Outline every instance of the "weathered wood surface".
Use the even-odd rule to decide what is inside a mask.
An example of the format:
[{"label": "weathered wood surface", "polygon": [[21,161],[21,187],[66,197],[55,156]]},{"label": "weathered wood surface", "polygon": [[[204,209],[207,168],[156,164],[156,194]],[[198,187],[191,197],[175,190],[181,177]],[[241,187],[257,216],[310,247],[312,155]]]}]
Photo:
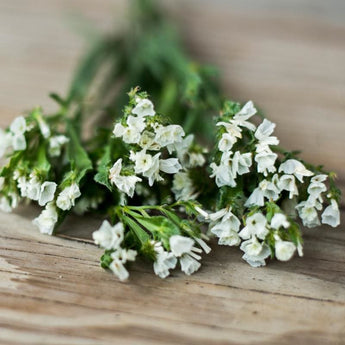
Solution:
[{"label": "weathered wood surface", "polygon": [[[339,230],[323,229],[305,231],[305,257],[295,259],[288,263],[273,262],[265,268],[253,269],[241,260],[239,250],[235,248],[219,248],[205,259],[202,270],[190,278],[176,272],[170,279],[163,281],[153,276],[151,265],[135,264],[132,268],[131,281],[122,284],[112,275],[103,271],[98,264],[100,250],[90,244],[39,235],[31,223],[37,210],[29,208],[13,215],[0,214],[0,344],[280,344],[345,344],[345,230],[343,225]],[[250,98],[256,101],[278,125],[278,134],[287,147],[305,149],[304,157],[338,171],[341,181],[345,181],[344,129],[345,73],[345,9],[342,1],[303,0],[286,2],[267,1],[195,1],[181,1],[171,9],[187,35],[191,51],[205,61],[218,64],[224,72],[223,79],[230,96],[243,100]],[[113,12],[120,19],[125,10],[125,1],[92,0],[1,0],[0,6],[0,126],[4,126],[22,110],[41,103],[48,110],[53,106],[46,98],[47,91],[65,92],[71,73],[82,51],[82,38],[72,34],[67,14],[73,9],[103,29],[109,29],[113,22]],[[66,236],[78,232],[89,233],[100,224],[100,219],[82,221],[70,220],[63,230]]]}]

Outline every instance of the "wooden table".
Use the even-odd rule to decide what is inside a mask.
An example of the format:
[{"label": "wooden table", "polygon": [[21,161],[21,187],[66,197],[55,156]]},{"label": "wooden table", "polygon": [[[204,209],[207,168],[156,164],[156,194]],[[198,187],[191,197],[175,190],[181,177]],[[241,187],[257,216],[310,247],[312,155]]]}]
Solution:
[{"label": "wooden table", "polygon": [[[153,276],[150,264],[134,264],[129,283],[120,283],[113,275],[99,268],[98,259],[101,251],[91,244],[40,235],[31,223],[38,210],[28,207],[10,215],[0,214],[0,344],[149,344],[345,344],[345,238],[344,225],[337,230],[323,228],[305,231],[305,257],[294,259],[288,263],[272,262],[266,268],[254,269],[243,262],[238,248],[220,247],[205,259],[203,268],[190,278],[176,272],[166,281]],[[278,125],[277,132],[286,147],[304,149],[303,158],[322,163],[338,172],[343,187],[345,179],[344,131],[345,87],[345,7],[343,1],[302,0],[293,2],[255,1],[191,1],[180,1],[177,6],[167,4],[186,35],[189,49],[204,61],[218,64],[222,68],[224,85],[231,97],[241,100],[254,99]],[[126,1],[92,0],[1,0],[0,8],[0,125],[5,126],[22,110],[41,103],[48,110],[53,108],[45,95],[50,91],[64,92],[67,88],[71,73],[82,51],[83,39],[71,33],[71,12],[81,14],[102,30],[109,30],[115,17],[119,19],[115,25],[122,26]],[[71,220],[64,227],[64,235],[81,231],[90,232],[100,225],[100,219]]]}]

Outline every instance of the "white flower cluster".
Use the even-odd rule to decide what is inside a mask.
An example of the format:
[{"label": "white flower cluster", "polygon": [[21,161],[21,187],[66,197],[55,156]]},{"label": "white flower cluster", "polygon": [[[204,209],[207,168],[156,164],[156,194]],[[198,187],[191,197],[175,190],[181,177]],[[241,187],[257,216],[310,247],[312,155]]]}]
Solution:
[{"label": "white flower cluster", "polygon": [[113,226],[107,221],[104,221],[99,230],[95,231],[93,234],[93,238],[96,244],[107,250],[112,251],[111,256],[112,261],[109,266],[109,267],[118,278],[123,281],[129,278],[129,274],[124,265],[129,261],[135,261],[137,253],[135,250],[122,248],[121,245],[124,239],[124,225],[120,222]]},{"label": "white flower cluster", "polygon": [[[319,219],[318,212],[323,209],[323,198],[322,194],[327,192],[327,188],[324,182],[325,182],[328,176],[326,175],[315,175],[311,180],[307,191],[309,195],[308,199],[299,203],[296,208],[302,221],[304,226],[311,228],[312,227],[318,226],[321,224]],[[323,212],[321,216],[321,220],[323,224],[327,224],[333,227],[337,227],[340,223],[340,214],[338,205],[336,200],[330,198],[330,204]]]},{"label": "white flower cluster", "polygon": [[44,182],[41,186],[40,201],[43,197],[44,202],[50,200],[45,203],[38,203],[42,206],[46,205],[45,209],[41,212],[40,216],[36,218],[33,222],[39,229],[41,233],[45,234],[52,235],[57,223],[59,219],[58,214],[58,209],[65,211],[70,210],[75,204],[75,200],[81,196],[80,190],[78,185],[74,183],[67,187],[62,190],[58,195],[57,199],[55,201],[55,194],[57,186],[55,183],[53,184],[49,182]]},{"label": "white flower cluster", "polygon": [[129,157],[129,161],[124,170],[122,157],[115,162],[109,173],[109,180],[121,191],[130,197],[134,196],[136,183],[143,181],[141,177],[147,178],[149,186],[152,186],[155,182],[164,180],[160,173],[175,174],[179,172],[182,168],[178,158],[172,158],[162,159],[162,150],[166,148],[169,155],[178,149],[178,145],[183,142],[183,138],[185,134],[181,126],[177,125],[169,125],[165,126],[154,120],[155,113],[153,104],[150,100],[137,97],[136,102],[136,106],[132,109],[131,113],[127,118],[125,124],[119,123],[116,124],[113,132],[115,136],[121,138],[126,144],[130,144],[131,149]]},{"label": "white flower cluster", "polygon": [[22,174],[18,171],[15,171],[13,178],[17,182],[17,186],[20,192],[21,198],[27,198],[34,201],[37,201],[40,206],[44,206],[53,200],[57,187],[57,183],[50,181],[44,181],[40,178],[36,172],[31,172],[28,178]]},{"label": "white flower cluster", "polygon": [[15,119],[11,124],[8,132],[4,132],[1,128],[0,131],[0,158],[3,157],[8,148],[12,147],[14,151],[21,151],[26,149],[27,145],[25,135],[25,133],[28,129],[25,118],[21,116]]},{"label": "white flower cluster", "polygon": [[[297,249],[299,254],[302,255],[301,243],[283,240],[280,235],[287,233],[291,224],[283,213],[275,213],[270,221],[265,208],[267,202],[274,203],[278,209],[287,199],[295,207],[304,225],[308,227],[314,227],[320,225],[318,213],[323,207],[324,195],[327,191],[327,187],[324,183],[328,176],[322,174],[314,176],[313,172],[307,169],[304,164],[295,159],[288,159],[279,164],[278,155],[270,148],[279,144],[279,140],[272,134],[276,125],[265,119],[257,128],[247,123],[247,119],[256,113],[253,103],[249,102],[227,122],[222,121],[217,124],[227,130],[222,135],[218,143],[218,148],[221,155],[220,164],[212,163],[210,167],[213,171],[211,177],[215,177],[215,181],[218,187],[236,187],[240,175],[247,175],[255,181],[257,181],[257,185],[251,192],[244,202],[243,207],[250,210],[245,215],[245,225],[241,230],[241,221],[231,211],[231,206],[209,215],[211,232],[217,236],[221,245],[238,246],[245,252],[243,258],[253,266],[260,266],[265,264],[265,260],[271,253],[268,243],[274,246],[277,259],[283,261],[289,260]],[[322,223],[335,227],[339,225],[340,219],[338,204],[331,194],[327,194],[327,198],[331,204],[322,212]],[[237,150],[233,155],[232,148],[244,135],[244,127],[247,132],[246,137],[251,139],[251,145],[247,145],[245,140],[240,147],[247,147],[252,151],[242,154]],[[308,198],[297,205],[301,187],[307,190]],[[304,185],[304,177],[310,178],[308,189]],[[252,164],[252,155],[256,164]]]},{"label": "white flower cluster", "polygon": [[[275,244],[275,255],[278,260],[282,261],[286,261],[290,260],[296,250],[296,246],[291,241],[283,241],[278,234],[278,230],[287,228],[291,225],[283,213],[276,213],[269,224],[266,218],[261,212],[257,212],[250,216],[246,220],[246,224],[241,230],[241,221],[233,214],[229,208],[225,208],[215,213],[209,215],[211,222],[210,227],[210,231],[218,237],[220,245],[237,246],[241,244],[240,249],[244,252],[243,259],[247,261],[251,266],[256,267],[265,265],[265,259],[271,255],[270,247],[265,242],[266,237],[271,230],[274,234]],[[302,255],[301,250],[299,255]]]},{"label": "white flower cluster", "polygon": [[[6,132],[0,129],[0,157],[1,159],[9,148],[13,148],[14,151],[22,151],[26,150],[27,146],[27,142],[25,134],[30,131],[34,128],[33,124],[28,125],[26,119],[22,116],[18,116],[20,117],[15,118],[9,127],[9,130]],[[39,113],[36,112],[35,120],[37,121],[38,127],[42,135],[45,139],[49,139],[49,153],[52,157],[56,157],[60,155],[62,146],[66,144],[69,140],[66,136],[62,135],[51,136],[51,130],[46,122]]]},{"label": "white flower cluster", "polygon": [[202,239],[194,239],[179,235],[174,235],[169,238],[170,251],[165,251],[161,242],[153,242],[154,248],[156,255],[156,259],[154,263],[154,272],[161,278],[166,278],[170,274],[169,270],[174,269],[176,266],[179,260],[182,272],[183,272],[187,275],[191,275],[199,269],[201,265],[199,261],[201,257],[202,250],[196,246],[196,240],[208,255],[211,250]]},{"label": "white flower cluster", "polygon": [[210,166],[213,172],[211,177],[215,177],[215,180],[218,187],[227,186],[236,187],[236,179],[238,175],[242,175],[248,173],[252,164],[252,153],[250,152],[242,154],[240,151],[233,152],[232,150],[234,145],[242,138],[243,127],[252,131],[256,128],[254,124],[247,121],[256,114],[256,110],[252,102],[250,100],[234,117],[227,122],[222,121],[217,123],[217,126],[221,126],[225,128],[226,132],[222,134],[221,138],[218,143],[218,148],[221,153],[220,165],[211,162]]}]

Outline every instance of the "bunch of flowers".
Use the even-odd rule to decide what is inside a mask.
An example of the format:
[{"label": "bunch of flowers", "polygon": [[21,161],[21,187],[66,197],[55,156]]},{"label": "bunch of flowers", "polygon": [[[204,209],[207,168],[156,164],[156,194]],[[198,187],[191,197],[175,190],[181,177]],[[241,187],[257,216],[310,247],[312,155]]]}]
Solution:
[{"label": "bunch of flowers", "polygon": [[[42,208],[40,214],[33,222],[42,234],[55,235],[65,218],[73,212],[78,215],[96,214],[106,219],[92,235],[94,242],[104,250],[100,266],[112,270],[122,281],[128,278],[128,263],[141,259],[151,262],[156,275],[165,279],[177,266],[188,276],[200,268],[203,253],[208,254],[211,250],[207,243],[214,236],[220,245],[239,246],[245,261],[255,267],[265,265],[268,258],[289,261],[296,252],[303,256],[303,240],[298,218],[305,227],[316,227],[322,223],[335,227],[340,223],[339,211],[340,193],[335,184],[335,174],[301,160],[296,152],[291,152],[280,147],[278,138],[273,135],[275,124],[258,114],[254,104],[250,101],[243,105],[230,101],[225,101],[213,69],[190,60],[161,14],[150,0],[135,1],[135,13],[127,33],[121,36],[107,37],[97,44],[80,66],[66,98],[51,94],[60,107],[57,113],[48,116],[39,108],[15,119],[6,130],[0,130],[0,157],[3,163],[0,173],[0,210],[10,212],[21,203],[35,203]],[[96,130],[86,138],[83,128],[89,114],[93,116]],[[124,94],[134,85],[143,85],[150,92],[150,96],[137,87],[130,90],[128,104]],[[108,118],[112,126],[106,126]]]},{"label": "bunch of flowers", "polygon": [[287,152],[278,147],[279,141],[273,134],[275,124],[265,119],[257,126],[253,122],[257,112],[251,100],[243,106],[238,103],[226,101],[219,117],[215,119],[215,141],[211,152],[195,143],[193,134],[186,136],[184,129],[156,111],[147,93],[135,88],[129,94],[129,104],[124,108],[123,115],[115,124],[112,130],[105,131],[95,145],[83,143],[76,129],[76,123],[61,116],[45,117],[40,109],[33,110],[28,116],[16,118],[7,130],[1,132],[1,151],[8,159],[1,172],[1,211],[9,212],[23,200],[33,201],[45,209],[33,222],[42,233],[52,235],[69,212],[80,214],[87,212],[106,213],[110,221],[105,220],[99,230],[93,233],[94,242],[105,250],[100,265],[111,270],[122,280],[128,278],[127,263],[141,257],[152,261],[155,274],[165,279],[178,264],[183,272],[189,275],[200,269],[201,252],[210,253],[210,248],[206,243],[212,235],[217,237],[219,245],[238,246],[244,252],[243,259],[253,266],[263,266],[268,256],[283,261],[291,260],[296,250],[302,256],[302,234],[295,218],[300,217],[304,226],[313,227],[320,225],[320,213],[322,223],[335,227],[339,225],[339,192],[334,183],[334,174],[326,174],[318,168],[298,160],[292,152]]}]

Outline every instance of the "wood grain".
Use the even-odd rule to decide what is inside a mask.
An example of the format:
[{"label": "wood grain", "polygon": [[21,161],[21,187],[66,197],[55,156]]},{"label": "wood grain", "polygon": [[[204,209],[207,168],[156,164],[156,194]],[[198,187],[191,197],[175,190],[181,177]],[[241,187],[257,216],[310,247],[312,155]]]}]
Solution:
[{"label": "wood grain", "polygon": [[[99,219],[70,220],[64,225],[63,238],[53,238],[40,235],[31,223],[38,209],[28,208],[11,215],[0,214],[0,344],[136,344],[140,345],[171,344],[345,344],[345,229],[333,230],[323,228],[305,231],[305,258],[294,258],[290,263],[273,262],[263,269],[253,269],[241,260],[241,253],[237,248],[221,247],[205,258],[203,268],[191,278],[175,272],[170,279],[161,280],[153,275],[150,264],[133,264],[130,282],[121,283],[111,274],[102,270],[97,262],[102,251],[87,242],[90,234],[101,223]],[[241,100],[254,99],[278,125],[277,131],[285,147],[304,149],[303,157],[338,171],[341,182],[345,181],[344,131],[345,69],[345,7],[343,1],[300,0],[286,2],[269,0],[255,1],[224,0],[206,1],[189,0],[175,2],[163,1],[171,14],[179,22],[190,51],[204,61],[220,65],[224,85],[230,97]],[[110,30],[114,25],[120,27],[125,19],[126,1],[92,0],[1,0],[0,8],[0,126],[5,126],[24,109],[40,104],[50,111],[53,106],[46,97],[49,91],[64,92],[85,45],[82,37],[71,33],[71,23],[82,16],[101,30]],[[67,240],[71,236],[78,236],[82,241]]]},{"label": "wood grain", "polygon": [[[28,220],[37,210],[25,210],[24,214],[0,215],[0,282],[0,343],[11,344],[200,344],[289,344],[344,344],[345,290],[345,232],[341,230],[318,229],[306,231],[305,258],[294,258],[290,263],[273,262],[265,268],[253,269],[241,260],[238,248],[221,247],[205,258],[203,268],[191,278],[175,272],[168,280],[162,280],[152,275],[152,267],[145,263],[132,265],[130,282],[120,283],[111,273],[105,272],[99,267],[98,260],[101,251],[93,245],[40,235]],[[101,222],[95,218],[77,222],[72,220],[65,225],[65,231],[73,229],[91,232]]]}]

